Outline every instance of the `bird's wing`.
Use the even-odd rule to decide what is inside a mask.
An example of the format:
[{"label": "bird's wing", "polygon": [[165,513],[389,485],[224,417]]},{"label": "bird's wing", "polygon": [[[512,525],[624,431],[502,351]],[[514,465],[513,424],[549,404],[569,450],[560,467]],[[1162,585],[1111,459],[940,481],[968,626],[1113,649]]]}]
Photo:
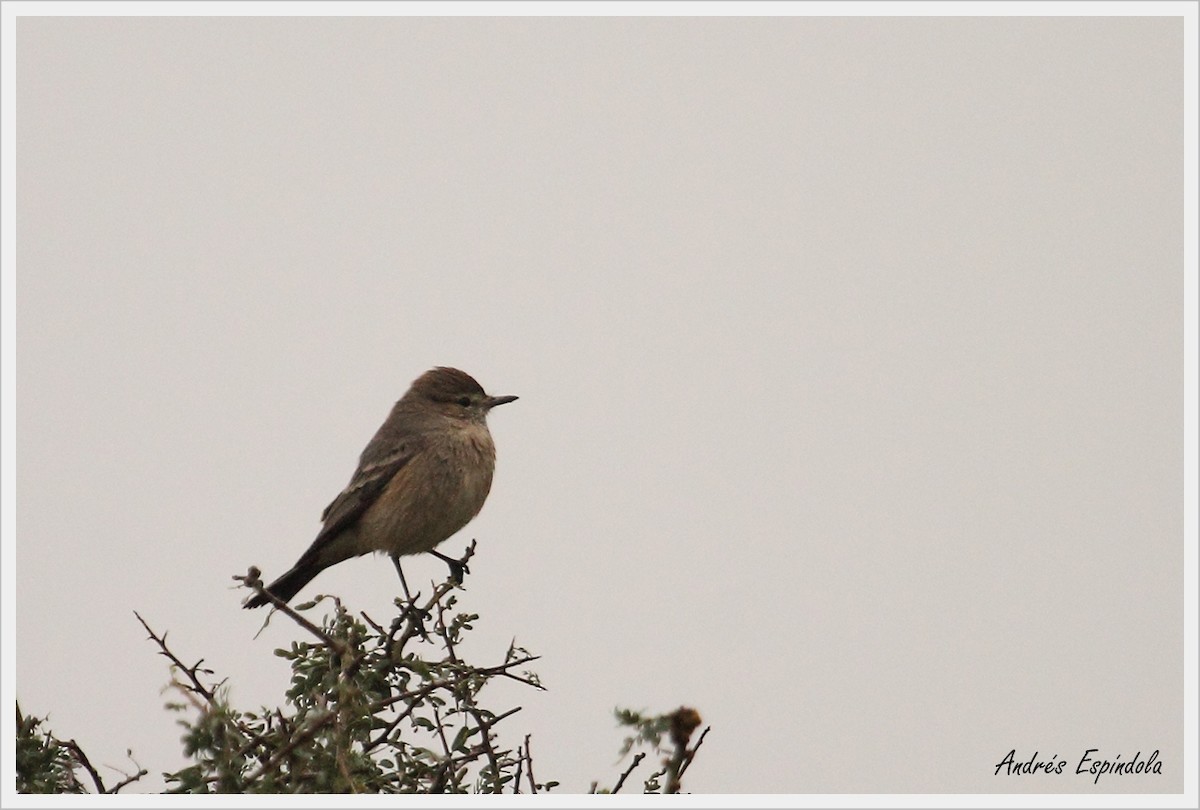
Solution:
[{"label": "bird's wing", "polygon": [[382,446],[383,440],[379,437],[372,441],[362,455],[359,466],[348,485],[326,508],[322,514],[323,527],[312,545],[314,549],[336,535],[359,518],[380,495],[388,483],[418,452],[420,443],[419,436],[410,436],[399,442],[390,442],[388,446]]}]

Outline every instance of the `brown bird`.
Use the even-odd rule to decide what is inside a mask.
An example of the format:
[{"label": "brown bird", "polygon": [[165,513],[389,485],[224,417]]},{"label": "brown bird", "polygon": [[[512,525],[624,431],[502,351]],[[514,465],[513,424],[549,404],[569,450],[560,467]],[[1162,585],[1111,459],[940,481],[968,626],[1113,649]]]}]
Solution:
[{"label": "brown bird", "polygon": [[[517,400],[516,396],[488,396],[476,380],[457,368],[437,367],[420,376],[398,402],[363,452],[349,484],[322,513],[323,529],[294,566],[266,588],[280,600],[288,601],[322,570],[349,558],[376,551],[388,553],[398,563],[398,556],[429,552],[449,563],[461,579],[461,564],[433,550],[468,523],[481,510],[491,487],[495,461],[495,447],[485,420],[492,407]],[[265,596],[257,595],[245,602],[246,609],[269,604]]]}]

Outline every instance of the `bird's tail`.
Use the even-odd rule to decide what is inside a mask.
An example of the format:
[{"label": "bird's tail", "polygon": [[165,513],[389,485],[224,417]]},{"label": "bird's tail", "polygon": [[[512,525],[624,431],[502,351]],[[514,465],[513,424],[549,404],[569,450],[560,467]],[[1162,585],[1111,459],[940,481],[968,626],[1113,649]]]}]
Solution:
[{"label": "bird's tail", "polygon": [[[326,567],[318,564],[314,561],[307,561],[302,559],[295,566],[265,588],[277,598],[285,602],[289,601],[309,582]],[[244,604],[244,608],[256,608],[269,604],[269,600],[263,594],[257,594]]]}]

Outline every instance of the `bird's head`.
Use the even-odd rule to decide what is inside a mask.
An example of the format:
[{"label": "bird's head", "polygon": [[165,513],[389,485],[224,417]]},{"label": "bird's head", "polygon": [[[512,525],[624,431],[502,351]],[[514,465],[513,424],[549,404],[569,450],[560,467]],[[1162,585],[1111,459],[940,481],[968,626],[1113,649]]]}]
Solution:
[{"label": "bird's head", "polygon": [[461,420],[483,422],[487,414],[493,407],[516,400],[518,396],[489,396],[475,379],[463,371],[448,367],[436,367],[426,372],[414,381],[405,399],[412,399],[425,408],[433,408],[440,414]]}]

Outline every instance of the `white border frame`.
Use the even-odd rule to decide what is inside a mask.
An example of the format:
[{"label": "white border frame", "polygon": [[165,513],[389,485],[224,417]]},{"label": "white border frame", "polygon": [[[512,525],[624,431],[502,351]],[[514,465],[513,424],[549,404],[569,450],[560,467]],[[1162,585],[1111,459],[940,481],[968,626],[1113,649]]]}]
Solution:
[{"label": "white border frame", "polygon": [[[16,794],[13,767],[15,676],[15,368],[16,361],[15,250],[15,22],[24,16],[760,16],[1180,16],[1184,22],[1184,198],[1185,234],[1184,267],[1184,506],[1185,589],[1184,608],[1184,792],[1180,794],[741,794],[661,796],[652,800],[665,806],[864,807],[995,808],[1016,806],[1100,808],[1150,807],[1197,808],[1197,678],[1197,568],[1198,564],[1197,457],[1198,396],[1197,161],[1197,3],[1172,0],[1090,2],[1086,0],[943,2],[782,2],[707,0],[696,2],[609,0],[485,2],[382,1],[268,0],[143,0],[87,1],[7,0],[0,4],[0,245],[0,536],[2,660],[0,673],[0,755],[5,779],[0,788],[3,805],[36,807],[85,806],[105,801],[93,796],[30,796]],[[330,797],[185,797],[121,793],[120,805],[132,807],[197,806],[248,806],[324,807]],[[420,806],[447,807],[479,806],[522,807],[538,802],[533,796],[420,797]],[[646,797],[549,794],[540,803],[569,807],[634,807],[647,805]],[[339,796],[336,803],[348,807],[377,806],[379,797]]]}]

